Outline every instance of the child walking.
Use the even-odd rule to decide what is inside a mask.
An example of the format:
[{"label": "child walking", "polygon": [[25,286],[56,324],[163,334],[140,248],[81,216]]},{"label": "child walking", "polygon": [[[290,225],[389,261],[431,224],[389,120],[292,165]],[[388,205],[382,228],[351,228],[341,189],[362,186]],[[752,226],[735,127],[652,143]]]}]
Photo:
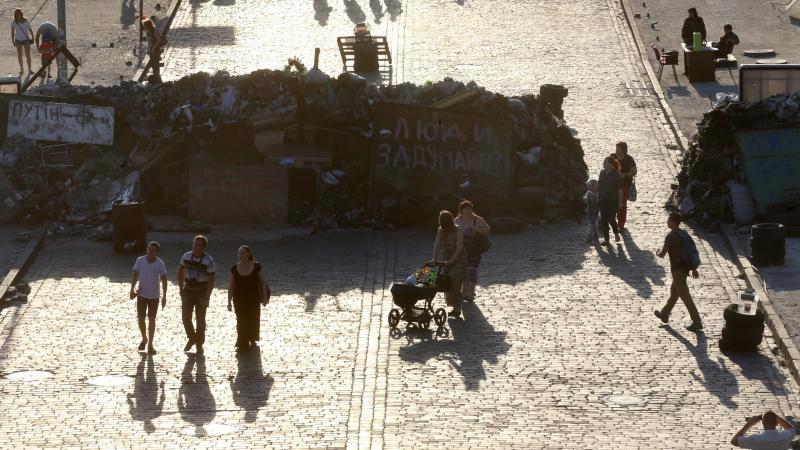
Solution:
[{"label": "child walking", "polygon": [[588,225],[589,228],[586,240],[590,243],[598,237],[597,229],[597,225],[599,213],[598,192],[599,188],[598,181],[594,179],[590,179],[587,183],[587,191],[584,196],[583,199],[586,206],[585,212]]}]

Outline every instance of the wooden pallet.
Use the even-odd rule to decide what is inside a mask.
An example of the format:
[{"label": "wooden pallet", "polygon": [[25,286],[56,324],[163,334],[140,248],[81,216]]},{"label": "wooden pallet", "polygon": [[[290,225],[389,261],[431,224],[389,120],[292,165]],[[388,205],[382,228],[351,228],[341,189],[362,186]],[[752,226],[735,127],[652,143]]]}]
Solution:
[{"label": "wooden pallet", "polygon": [[343,70],[347,72],[352,72],[354,63],[355,53],[354,47],[357,42],[374,42],[377,46],[378,62],[381,70],[390,70],[392,60],[390,51],[387,40],[385,36],[373,36],[346,36],[337,38],[337,42],[342,60],[343,64]]}]

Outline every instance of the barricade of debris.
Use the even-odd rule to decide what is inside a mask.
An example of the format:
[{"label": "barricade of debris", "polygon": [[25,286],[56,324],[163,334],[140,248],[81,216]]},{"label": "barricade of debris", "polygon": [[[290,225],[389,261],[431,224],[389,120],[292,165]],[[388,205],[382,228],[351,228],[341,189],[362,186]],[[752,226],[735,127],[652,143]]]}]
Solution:
[{"label": "barricade of debris", "polygon": [[[800,91],[792,94],[774,96],[750,105],[731,99],[723,100],[713,109],[705,114],[683,158],[679,174],[667,207],[695,220],[700,224],[711,229],[717,229],[720,223],[737,223],[748,226],[750,222],[770,220],[770,213],[789,203],[762,196],[762,204],[758,204],[763,191],[764,164],[782,164],[780,157],[775,151],[780,140],[779,134],[800,127]],[[772,182],[784,182],[778,178],[784,174],[772,173]],[[748,163],[750,168],[748,180]]]},{"label": "barricade of debris", "polygon": [[[113,86],[53,86],[34,89],[34,94],[63,100],[115,108],[115,136],[112,148],[81,144],[70,145],[68,162],[48,163],[59,147],[19,138],[8,138],[0,147],[0,165],[14,189],[20,217],[32,221],[45,219],[56,222],[55,230],[66,233],[90,231],[101,238],[110,235],[109,213],[113,199],[145,198],[149,212],[190,215],[192,198],[188,167],[228,164],[271,164],[276,167],[306,167],[316,174],[319,189],[307,195],[295,194],[289,181],[286,219],[323,229],[412,223],[416,219],[429,221],[434,208],[456,208],[459,198],[474,197],[484,215],[524,217],[531,221],[579,218],[587,170],[580,141],[574,137],[562,119],[560,99],[544,101],[537,95],[509,98],[483,89],[473,82],[466,84],[449,79],[421,86],[408,83],[391,86],[374,86],[358,75],[345,73],[333,80],[321,73],[307,72],[301,62],[292,59],[284,71],[260,70],[244,76],[199,73],[155,86],[126,82]],[[377,130],[376,106],[385,102],[429,107],[455,114],[475,114],[509,121],[509,191],[489,191],[471,181],[468,168],[461,175],[465,181],[448,185],[437,195],[423,196],[373,191],[373,139],[385,130]]]}]

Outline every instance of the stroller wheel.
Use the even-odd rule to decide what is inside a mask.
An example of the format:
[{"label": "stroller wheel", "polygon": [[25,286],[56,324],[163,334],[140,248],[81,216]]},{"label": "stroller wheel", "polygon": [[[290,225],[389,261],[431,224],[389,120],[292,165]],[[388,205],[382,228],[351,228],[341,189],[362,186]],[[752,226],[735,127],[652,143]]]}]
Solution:
[{"label": "stroller wheel", "polygon": [[388,321],[390,328],[396,328],[399,323],[400,317],[400,311],[397,309],[392,309],[389,314],[388,317]]},{"label": "stroller wheel", "polygon": [[443,327],[446,322],[447,318],[447,313],[445,309],[443,308],[438,308],[435,313],[434,316],[434,320],[437,326],[439,327]]}]

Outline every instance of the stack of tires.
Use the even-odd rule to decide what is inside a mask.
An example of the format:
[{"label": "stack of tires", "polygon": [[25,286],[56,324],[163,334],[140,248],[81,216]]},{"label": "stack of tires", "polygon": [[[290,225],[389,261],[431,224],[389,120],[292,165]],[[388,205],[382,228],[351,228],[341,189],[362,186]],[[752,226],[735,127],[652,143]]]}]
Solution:
[{"label": "stack of tires", "polygon": [[751,249],[752,263],[757,266],[784,265],[785,257],[785,240],[786,234],[784,225],[777,223],[762,223],[751,226]]},{"label": "stack of tires", "polygon": [[122,202],[118,200],[112,203],[112,215],[114,246],[114,251],[119,253],[126,252],[130,252],[143,253],[146,249],[147,245],[146,236],[146,225],[145,202]]},{"label": "stack of tires", "polygon": [[738,314],[738,305],[732,304],[724,310],[725,327],[723,327],[722,334],[719,344],[722,351],[755,352],[762,341],[765,323],[764,315],[761,310],[757,310],[755,315]]}]

